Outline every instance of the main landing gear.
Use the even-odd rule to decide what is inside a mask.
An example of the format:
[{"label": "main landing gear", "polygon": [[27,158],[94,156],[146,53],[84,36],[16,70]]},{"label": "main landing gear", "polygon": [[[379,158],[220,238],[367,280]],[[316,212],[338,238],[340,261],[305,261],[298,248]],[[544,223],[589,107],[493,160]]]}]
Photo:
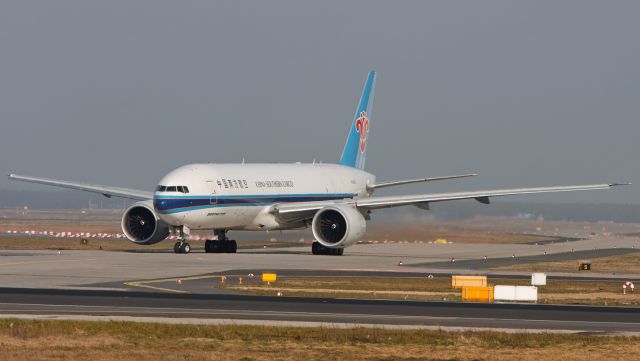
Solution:
[{"label": "main landing gear", "polygon": [[229,240],[226,236],[226,230],[214,230],[214,234],[218,236],[218,240],[205,240],[205,253],[237,253],[237,244],[235,240]]},{"label": "main landing gear", "polygon": [[344,251],[344,248],[331,248],[323,246],[323,245],[318,242],[313,242],[312,245],[312,254],[317,255],[325,255],[342,256]]},{"label": "main landing gear", "polygon": [[[229,240],[226,236],[226,230],[215,230],[214,233],[218,239],[216,240],[205,240],[205,253],[237,253],[237,244],[235,240]],[[188,254],[191,250],[190,244],[186,242],[184,231],[182,227],[180,227],[175,230],[179,233],[179,240],[174,245],[174,253]]]}]

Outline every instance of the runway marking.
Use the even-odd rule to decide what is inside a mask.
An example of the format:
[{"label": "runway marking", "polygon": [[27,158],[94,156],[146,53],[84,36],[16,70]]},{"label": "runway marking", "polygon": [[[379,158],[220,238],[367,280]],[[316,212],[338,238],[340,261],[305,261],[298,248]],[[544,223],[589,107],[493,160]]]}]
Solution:
[{"label": "runway marking", "polygon": [[178,293],[189,293],[186,291],[182,290],[178,290],[160,287],[148,285],[144,283],[151,283],[146,281],[138,282],[134,281],[132,282],[124,282],[125,285],[133,287],[137,287],[151,289],[155,290],[171,292]]},{"label": "runway marking", "polygon": [[[63,307],[78,308],[94,308],[98,309],[111,308],[120,310],[108,310],[112,312],[119,312],[140,311],[144,313],[160,312],[187,313],[219,313],[228,315],[230,311],[242,315],[262,315],[260,316],[279,315],[317,316],[332,317],[347,315],[351,317],[362,318],[376,318],[389,319],[393,318],[408,319],[414,319],[418,318],[438,320],[445,320],[464,319],[459,317],[431,316],[399,315],[387,314],[364,314],[317,312],[277,311],[262,311],[240,310],[212,308],[211,309],[179,307],[160,307],[154,308],[131,306],[112,306],[90,305],[62,304],[19,303],[0,303],[0,306],[33,306],[57,308]],[[464,318],[467,319],[475,319],[480,320],[489,318]],[[32,311],[47,311],[42,309],[29,310]],[[0,309],[0,311],[11,311],[11,309]],[[83,312],[81,311],[69,310],[68,312]],[[519,319],[502,319],[505,320],[521,320]],[[540,321],[550,321],[548,320],[537,320]]]},{"label": "runway marking", "polygon": [[[116,313],[133,312],[147,313],[148,314],[161,312],[179,314],[190,314],[194,313],[205,314],[218,314],[229,315],[230,311],[237,315],[270,316],[280,316],[284,315],[301,316],[332,317],[347,316],[355,318],[364,318],[369,319],[373,318],[388,319],[414,319],[419,318],[437,320],[452,320],[458,317],[394,315],[362,314],[306,312],[286,311],[261,311],[222,309],[185,308],[171,307],[164,307],[154,308],[130,306],[110,306],[88,305],[60,304],[17,303],[0,303],[0,306],[33,306],[56,308],[66,307],[73,308],[97,309],[93,312],[112,312]],[[46,312],[46,309],[6,309],[0,308],[0,311],[14,312],[17,311]],[[63,312],[78,313],[88,311],[83,311],[70,309]]]},{"label": "runway marking", "polygon": [[[209,274],[207,275],[192,276],[182,277],[177,277],[157,279],[146,280],[132,281],[125,282],[124,284],[129,286],[150,288],[153,289],[166,290],[175,292],[188,293],[187,291],[164,288],[153,286],[147,285],[150,283],[161,283],[174,281],[180,280],[185,281],[207,279],[211,279],[218,278],[222,276],[231,277],[245,277],[244,274],[237,274],[213,275]],[[322,278],[327,276],[319,275],[315,276],[312,275],[308,276],[283,276],[288,277]],[[358,278],[359,276],[338,275],[340,276],[333,276],[331,277],[352,278]],[[400,277],[403,278],[412,278],[419,279],[423,277],[415,276],[410,276],[408,277]],[[352,271],[351,269],[346,271]],[[359,269],[354,271],[360,271]]]},{"label": "runway marking", "polygon": [[90,261],[94,261],[97,260],[92,258],[90,259],[80,259],[70,260],[64,259],[60,260],[38,261],[13,262],[7,263],[0,263],[0,267],[3,266],[23,265],[34,264],[51,263],[72,262]]},{"label": "runway marking", "polygon": [[[274,291],[299,292],[322,293],[334,293],[338,294],[342,293],[361,294],[379,294],[402,295],[443,296],[456,295],[456,292],[444,292],[410,291],[390,291],[368,290],[335,289],[313,288],[297,288],[273,287],[268,290]],[[265,287],[251,286],[230,286],[229,289],[236,290],[265,290]]]},{"label": "runway marking", "polygon": [[135,287],[147,288],[157,290],[167,291],[179,293],[188,293],[188,291],[166,288],[148,285],[150,283],[161,283],[180,280],[185,281],[203,279],[220,277],[220,275],[202,275],[200,276],[176,277],[171,278],[157,279],[134,281],[123,282],[125,285]]}]

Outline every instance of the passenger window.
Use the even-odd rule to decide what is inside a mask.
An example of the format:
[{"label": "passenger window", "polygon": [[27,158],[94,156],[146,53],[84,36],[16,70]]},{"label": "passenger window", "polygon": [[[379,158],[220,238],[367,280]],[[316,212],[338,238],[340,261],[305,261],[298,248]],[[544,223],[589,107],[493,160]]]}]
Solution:
[{"label": "passenger window", "polygon": [[176,186],[168,186],[166,189],[167,192],[176,192],[177,190],[176,191]]}]

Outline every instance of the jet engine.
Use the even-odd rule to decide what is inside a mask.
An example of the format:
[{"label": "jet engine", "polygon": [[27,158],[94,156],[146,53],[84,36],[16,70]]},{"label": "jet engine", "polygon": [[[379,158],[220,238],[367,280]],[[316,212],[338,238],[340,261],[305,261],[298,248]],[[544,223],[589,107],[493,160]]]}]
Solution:
[{"label": "jet engine", "polygon": [[354,244],[364,236],[366,229],[366,221],[363,215],[355,207],[347,205],[338,205],[336,206],[330,206],[320,209],[315,215],[312,221],[312,229],[315,239],[322,245],[329,248],[342,248]]},{"label": "jet engine", "polygon": [[151,201],[144,201],[136,203],[131,206],[124,212],[121,224],[122,230],[129,240],[137,244],[146,245],[154,244],[166,239],[169,235],[169,225],[160,219],[155,212]]}]

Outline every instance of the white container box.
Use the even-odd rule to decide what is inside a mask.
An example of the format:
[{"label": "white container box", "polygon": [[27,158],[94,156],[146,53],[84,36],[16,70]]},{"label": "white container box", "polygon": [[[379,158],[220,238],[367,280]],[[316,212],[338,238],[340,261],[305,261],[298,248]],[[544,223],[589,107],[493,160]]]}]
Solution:
[{"label": "white container box", "polygon": [[534,286],[542,286],[546,285],[546,274],[544,273],[533,273],[531,279],[531,285]]},{"label": "white container box", "polygon": [[537,287],[533,286],[518,286],[496,285],[494,288],[494,301],[521,301],[536,302],[538,297],[537,296]]}]

